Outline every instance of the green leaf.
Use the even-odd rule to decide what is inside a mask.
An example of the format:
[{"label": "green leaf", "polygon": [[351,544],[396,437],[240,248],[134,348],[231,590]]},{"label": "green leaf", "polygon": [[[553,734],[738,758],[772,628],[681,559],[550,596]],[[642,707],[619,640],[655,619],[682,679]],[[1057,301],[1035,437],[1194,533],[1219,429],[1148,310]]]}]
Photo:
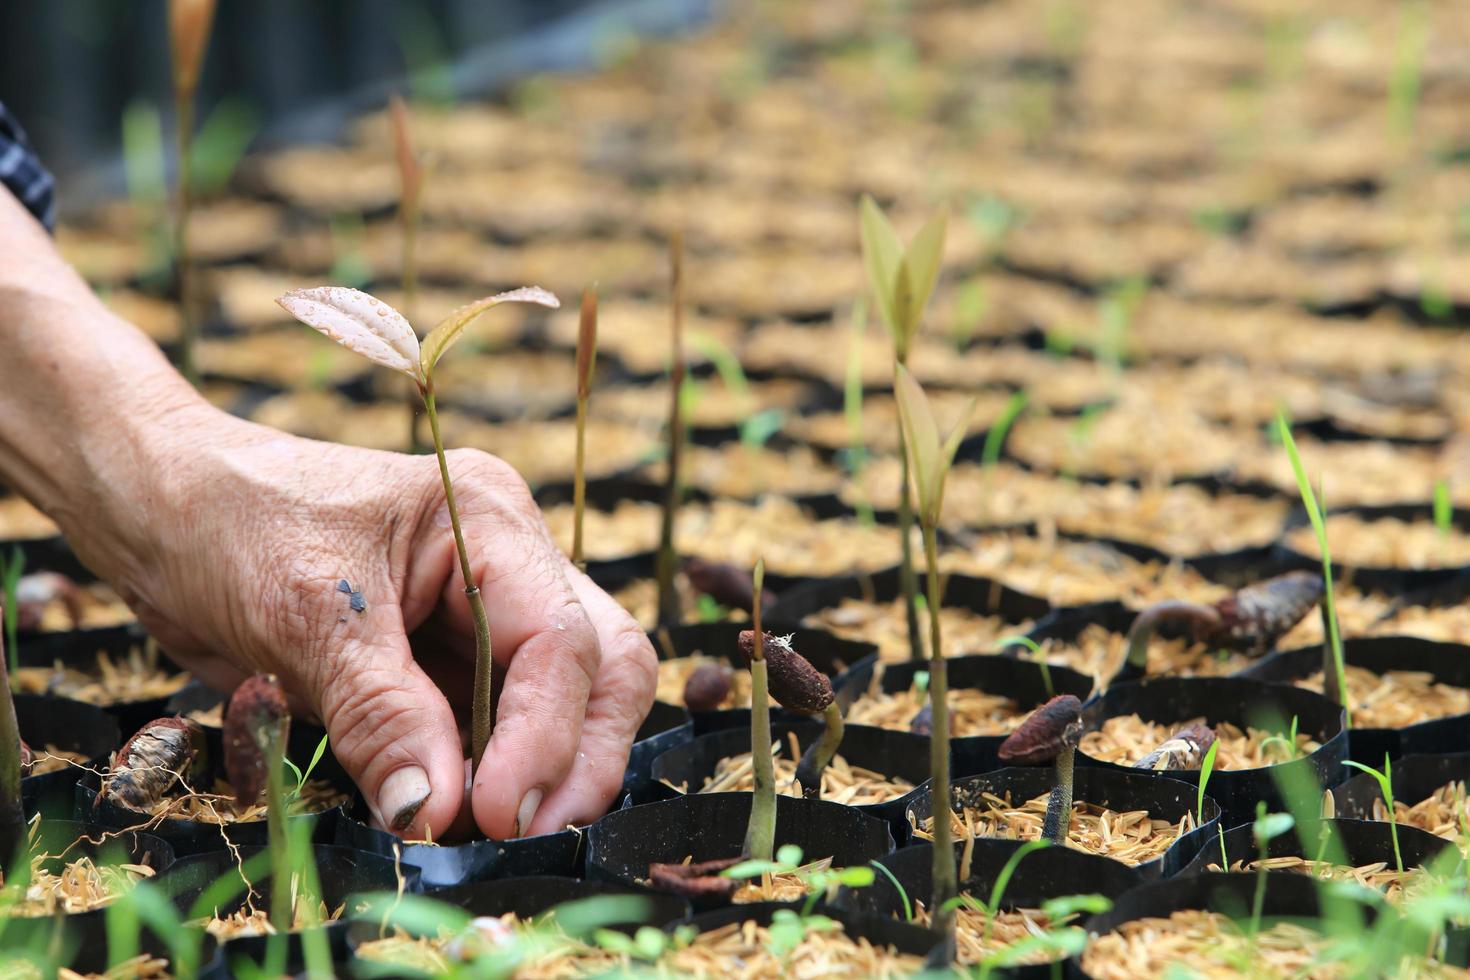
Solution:
[{"label": "green leaf", "polygon": [[987,433],[982,452],[982,467],[994,467],[999,459],[1000,452],[1010,428],[1025,408],[1028,400],[1028,394],[1024,390],[1012,394],[1001,414],[992,425]]},{"label": "green leaf", "polygon": [[419,341],[408,321],[388,304],[365,292],[345,287],[326,286],[292,290],[276,300],[277,304],[294,317],[332,340],[380,365],[418,380]]},{"label": "green leaf", "polygon": [[939,432],[926,396],[919,384],[904,366],[896,365],[895,396],[899,409],[900,421],[910,462],[915,491],[921,514],[927,521],[938,523],[934,505],[938,502],[936,482],[941,456]]},{"label": "green leaf", "polygon": [[431,330],[424,340],[420,352],[420,366],[422,375],[426,378],[431,377],[433,368],[446,351],[462,336],[467,327],[485,312],[504,303],[515,302],[541,305],[552,309],[560,307],[559,300],[551,293],[539,287],[524,287],[483,298],[453,311]]},{"label": "green leaf", "polygon": [[1113,905],[1112,901],[1105,896],[1098,894],[1080,894],[1054,898],[1045,902],[1042,907],[1043,913],[1050,922],[1057,922],[1075,914],[1099,914],[1109,911]]},{"label": "green leaf", "polygon": [[803,858],[803,850],[799,845],[787,844],[778,848],[776,852],[776,861],[781,864],[793,869],[801,865]]},{"label": "green leaf", "polygon": [[928,220],[911,241],[905,254],[903,264],[908,269],[910,293],[904,313],[906,331],[910,339],[916,334],[924,310],[933,292],[942,268],[942,257],[947,229],[948,210],[941,208]]},{"label": "green leaf", "polygon": [[1204,824],[1203,807],[1207,785],[1214,768],[1220,743],[1217,739],[1211,744],[1202,761],[1197,789],[1197,823]]},{"label": "green leaf", "polygon": [[1295,824],[1294,818],[1288,813],[1268,813],[1258,817],[1253,826],[1253,836],[1258,844],[1263,844],[1291,830]]},{"label": "green leaf", "polygon": [[1434,523],[1442,536],[1447,535],[1451,528],[1453,516],[1453,505],[1448,480],[1438,480],[1434,486],[1433,509]]},{"label": "green leaf", "polygon": [[875,880],[875,873],[871,867],[863,866],[853,866],[839,870],[836,874],[836,879],[839,884],[851,888],[863,888],[871,886]]},{"label": "green leaf", "polygon": [[[903,250],[894,230],[870,195],[864,195],[860,205],[860,227],[864,264],[869,284],[881,319],[898,349],[901,345],[900,329],[893,303],[894,285]],[[900,353],[906,354],[906,344]]]},{"label": "green leaf", "polygon": [[719,873],[721,877],[741,880],[759,877],[765,874],[776,874],[790,870],[791,866],[778,861],[769,861],[762,859],[752,859],[735,864]]},{"label": "green leaf", "polygon": [[751,448],[758,448],[765,445],[784,425],[786,414],[781,408],[770,408],[755,413],[742,421],[739,427],[739,436],[741,444]]},{"label": "green leaf", "polygon": [[661,930],[652,926],[640,926],[634,936],[634,942],[639,955],[649,961],[656,961],[668,945],[668,936]]}]

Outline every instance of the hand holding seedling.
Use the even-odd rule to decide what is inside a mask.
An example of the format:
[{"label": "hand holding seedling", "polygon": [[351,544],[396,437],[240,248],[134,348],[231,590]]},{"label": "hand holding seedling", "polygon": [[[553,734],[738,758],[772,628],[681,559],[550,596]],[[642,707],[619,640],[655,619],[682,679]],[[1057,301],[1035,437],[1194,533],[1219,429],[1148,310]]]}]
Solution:
[{"label": "hand holding seedling", "polygon": [[[83,561],[120,591],[163,647],[209,685],[228,691],[254,672],[275,673],[302,713],[320,716],[331,732],[331,748],[360,787],[377,820],[410,836],[442,838],[459,817],[492,837],[546,832],[599,816],[618,789],[629,745],[654,696],[654,653],[633,620],[568,562],[555,546],[523,481],[507,464],[477,451],[447,452],[471,576],[481,591],[494,659],[503,676],[496,727],[471,794],[466,795],[468,722],[477,637],[437,459],[322,444],[241,421],[213,408],[170,367],[154,343],[101,305],[12,196],[0,195],[0,479],[35,502],[57,520]],[[362,597],[362,612],[337,587],[344,578]]]}]

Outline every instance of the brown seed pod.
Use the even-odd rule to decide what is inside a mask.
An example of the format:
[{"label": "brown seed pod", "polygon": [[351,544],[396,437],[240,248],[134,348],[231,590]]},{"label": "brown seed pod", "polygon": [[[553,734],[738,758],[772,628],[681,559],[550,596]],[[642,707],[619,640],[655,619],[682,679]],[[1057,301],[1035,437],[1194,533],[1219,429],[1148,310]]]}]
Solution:
[{"label": "brown seed pod", "polygon": [[143,810],[158,802],[189,769],[197,750],[198,727],[181,717],[160,718],[143,726],[118,751],[108,774],[104,777],[97,801],[109,796],[118,804],[132,809]]},{"label": "brown seed pod", "polygon": [[738,863],[741,859],[737,857],[691,864],[675,863],[652,863],[649,868],[649,883],[655,887],[684,897],[708,900],[728,900],[739,888],[742,883],[739,879],[721,877],[719,873]]},{"label": "brown seed pod", "polygon": [[288,736],[290,718],[283,691],[276,676],[268,674],[258,674],[249,678],[238,687],[230,699],[223,726],[224,766],[237,801],[243,804],[254,803],[266,787],[268,773],[266,749],[270,738],[276,737],[283,748]]},{"label": "brown seed pod", "polygon": [[1065,694],[1056,696],[1034,711],[999,747],[998,756],[1001,761],[1025,765],[1032,765],[1050,762],[1067,747],[1075,747],[1081,733],[1081,702],[1076,696]]},{"label": "brown seed pod", "polygon": [[718,709],[730,695],[732,681],[732,669],[721,663],[707,663],[699,666],[689,676],[684,687],[683,698],[686,707],[695,711],[710,711]]},{"label": "brown seed pod", "polygon": [[1321,600],[1324,590],[1322,575],[1308,571],[1294,571],[1244,588],[1214,604],[1214,608],[1220,615],[1220,626],[1197,638],[1214,646],[1252,654],[1264,653],[1274,647],[1276,641],[1304,618]]},{"label": "brown seed pod", "polygon": [[[712,598],[723,606],[751,613],[754,601],[752,574],[732,564],[708,561],[693,557],[684,560],[683,571],[693,589]],[[762,602],[762,612],[767,614],[778,598],[773,590],[763,589]]]},{"label": "brown seed pod", "polygon": [[1204,757],[1216,740],[1215,732],[1209,726],[1201,724],[1186,727],[1175,732],[1157,748],[1134,764],[1133,768],[1156,771],[1177,770],[1197,770],[1201,767]]},{"label": "brown seed pod", "polygon": [[[835,698],[830,679],[818,670],[791,646],[791,637],[778,637],[763,632],[763,656],[767,664],[769,694],[786,709],[799,713],[813,715],[823,713]],[[738,635],[738,649],[748,666],[754,652],[754,630],[745,630]]]}]

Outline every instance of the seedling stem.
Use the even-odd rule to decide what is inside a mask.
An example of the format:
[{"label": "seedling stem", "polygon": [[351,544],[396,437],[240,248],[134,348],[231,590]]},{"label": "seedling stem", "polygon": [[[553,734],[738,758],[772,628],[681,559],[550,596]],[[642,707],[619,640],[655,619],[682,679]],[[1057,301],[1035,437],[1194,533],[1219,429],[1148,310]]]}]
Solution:
[{"label": "seedling stem", "polygon": [[683,338],[683,233],[675,232],[670,243],[672,310],[671,324],[672,352],[670,371],[670,412],[668,428],[667,477],[659,547],[656,562],[656,576],[658,587],[658,621],[661,626],[676,626],[681,618],[681,607],[676,590],[677,559],[674,542],[674,528],[680,493],[680,461],[684,436],[683,416],[681,403],[685,377]]},{"label": "seedling stem", "polygon": [[583,532],[585,501],[585,440],[588,405],[596,352],[597,316],[597,290],[593,287],[584,291],[580,313],[577,353],[576,444],[575,451],[573,500],[574,514],[572,560],[578,569],[585,571]]},{"label": "seedling stem", "polygon": [[751,742],[753,777],[753,791],[749,819],[742,854],[747,860],[773,860],[776,814],[776,787],[771,745],[768,681],[764,650],[761,614],[764,572],[764,560],[757,560],[753,574],[753,592],[752,623],[754,633],[750,664],[752,686],[751,705]]}]

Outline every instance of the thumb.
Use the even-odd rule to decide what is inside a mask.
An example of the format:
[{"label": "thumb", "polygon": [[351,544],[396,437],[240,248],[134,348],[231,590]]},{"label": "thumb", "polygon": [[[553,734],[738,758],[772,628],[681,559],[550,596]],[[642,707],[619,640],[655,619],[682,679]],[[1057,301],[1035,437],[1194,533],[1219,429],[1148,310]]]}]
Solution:
[{"label": "thumb", "polygon": [[406,637],[402,633],[373,642],[352,642],[331,657],[331,668],[325,675],[317,699],[333,752],[360,789],[378,826],[414,839],[423,839],[429,829],[437,840],[450,828],[463,802],[465,787],[463,752],[453,711],[442,693],[413,660]]}]

